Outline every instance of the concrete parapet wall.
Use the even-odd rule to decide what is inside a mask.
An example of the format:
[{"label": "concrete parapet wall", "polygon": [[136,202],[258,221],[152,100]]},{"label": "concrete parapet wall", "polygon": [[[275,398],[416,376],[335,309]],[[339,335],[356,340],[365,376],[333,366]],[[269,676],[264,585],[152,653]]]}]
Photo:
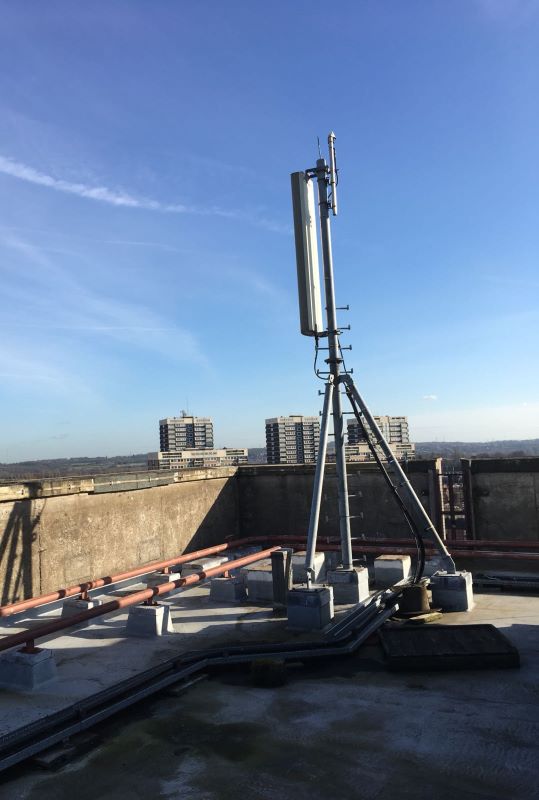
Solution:
[{"label": "concrete parapet wall", "polygon": [[469,538],[493,540],[515,539],[520,540],[539,540],[539,458],[519,458],[515,459],[463,459],[462,463]]},{"label": "concrete parapet wall", "polygon": [[[126,570],[149,561],[159,560],[224,541],[227,537],[307,534],[314,474],[313,465],[247,465],[238,467],[177,471],[147,472],[14,483],[0,486],[0,602],[4,604],[96,577]],[[539,539],[539,459],[491,459],[464,462],[468,504],[472,510],[472,536],[489,539]],[[409,535],[406,524],[375,465],[349,463],[348,468],[352,535],[399,537]],[[439,530],[443,534],[439,460],[409,462],[408,469],[410,480]],[[324,484],[319,536],[338,535],[336,465],[328,465]]]},{"label": "concrete parapet wall", "polygon": [[[241,535],[307,535],[314,475],[314,465],[258,465],[240,467],[238,471],[240,518]],[[370,535],[393,537],[409,535],[409,529],[376,464],[350,463],[347,466],[350,497],[351,531],[353,536]],[[441,499],[439,476],[439,460],[415,461],[408,464],[409,478],[414,488],[439,530],[442,530]],[[326,466],[320,519],[319,536],[338,536],[337,483],[334,463]]]},{"label": "concrete parapet wall", "polygon": [[13,482],[0,485],[0,503],[12,500],[33,499],[85,493],[99,494],[104,493],[137,490],[178,483],[222,477],[234,477],[237,467],[220,467],[214,468],[179,470],[151,470],[140,472],[119,473],[94,476],[72,477]]},{"label": "concrete parapet wall", "polygon": [[[90,578],[123,571],[145,562],[173,557],[187,549],[195,549],[221,542],[228,536],[238,536],[238,498],[235,467],[166,474],[159,477],[166,485],[153,484],[152,489],[134,474],[35,482],[0,487],[7,490],[0,505],[0,600],[2,604],[40,594]],[[154,473],[141,473],[151,478]],[[13,499],[6,499],[9,490]]]}]

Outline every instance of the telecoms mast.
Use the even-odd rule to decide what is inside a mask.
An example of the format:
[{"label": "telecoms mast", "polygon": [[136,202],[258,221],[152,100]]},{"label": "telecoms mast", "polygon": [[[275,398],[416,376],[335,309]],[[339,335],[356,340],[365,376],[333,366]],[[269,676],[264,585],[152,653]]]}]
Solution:
[{"label": "telecoms mast", "polygon": [[[335,303],[330,223],[330,209],[335,216],[337,212],[337,179],[335,149],[335,135],[332,131],[328,137],[330,160],[329,166],[323,157],[318,159],[315,168],[292,174],[291,178],[301,327],[302,334],[317,337],[328,337],[328,378],[325,392],[324,413],[329,416],[332,409],[338,488],[339,526],[341,545],[342,568],[349,570],[353,568],[344,442],[344,430],[339,379],[342,360]],[[309,530],[309,541],[306,565],[308,580],[312,575],[312,560],[316,541],[324,468],[324,456],[327,447],[328,419],[323,416],[318,460]],[[325,291],[326,325],[322,321],[317,237],[315,221],[313,181],[317,179],[320,231]]]},{"label": "telecoms mast", "polygon": [[[419,556],[414,580],[419,580],[423,572],[424,558],[424,538],[437,549],[440,566],[450,573],[455,573],[455,565],[444,544],[354,383],[350,373],[344,367],[336,313],[331,242],[330,213],[337,214],[337,188],[338,178],[335,153],[335,133],[328,135],[329,164],[320,156],[315,167],[291,175],[301,333],[315,338],[317,349],[320,338],[327,338],[327,369],[319,448],[312,499],[305,567],[308,586],[314,575],[313,568],[326,456],[329,418],[333,413],[342,565],[343,572],[353,572],[347,478],[345,456],[343,414],[341,404],[341,388],[345,393],[371,452],[417,543]],[[325,294],[326,321],[323,320],[317,238],[314,184],[315,179],[318,187],[318,208]]]}]

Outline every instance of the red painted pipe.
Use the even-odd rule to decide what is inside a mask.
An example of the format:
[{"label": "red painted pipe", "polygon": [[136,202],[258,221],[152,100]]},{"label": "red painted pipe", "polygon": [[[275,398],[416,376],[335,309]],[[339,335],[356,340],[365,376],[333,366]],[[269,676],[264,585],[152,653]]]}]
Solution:
[{"label": "red painted pipe", "polygon": [[[513,553],[501,551],[475,550],[464,550],[458,553],[451,547],[451,551],[456,558],[482,558],[503,559],[507,561],[518,560],[527,560],[532,561],[539,560],[539,552],[519,552]],[[353,546],[352,551],[360,553],[368,553],[391,554],[395,553],[395,548],[388,547],[384,548],[368,546]],[[410,547],[405,548],[399,545],[398,552],[415,555],[418,548]],[[436,553],[435,549],[426,548],[427,557]]]},{"label": "red painted pipe", "polygon": [[235,547],[251,544],[252,537],[236,540],[199,550],[170,559],[150,563],[128,571],[114,575],[104,577],[69,587],[60,589],[50,593],[20,601],[0,607],[0,618],[31,609],[48,603],[78,595],[100,587],[145,574],[152,571],[166,568],[176,564],[185,563],[202,557],[216,554]]},{"label": "red painted pipe", "polygon": [[[494,549],[504,547],[518,549],[524,549],[528,548],[530,551],[539,550],[539,540],[532,541],[520,540],[458,540],[446,539],[445,544],[453,550],[464,549],[479,549],[483,547]],[[411,540],[400,538],[379,538],[367,537],[365,538],[353,538],[351,542],[359,544],[375,544],[377,543],[391,545],[409,545]]]},{"label": "red painted pipe", "polygon": [[[506,560],[539,560],[539,552],[527,553],[523,552],[513,553],[498,551],[467,550],[457,554],[457,557],[505,559]],[[352,547],[352,552],[359,554],[393,554],[397,551],[395,546],[386,547],[369,545],[360,545],[356,539]],[[267,537],[263,541],[278,541],[283,545],[289,544],[306,548],[306,538],[285,536],[283,537]],[[318,538],[317,550],[339,550],[340,544],[328,543]],[[408,540],[408,547],[398,546],[398,552],[403,554],[417,555],[417,548],[410,546],[410,540]],[[435,548],[426,546],[427,556],[436,552]]]},{"label": "red painted pipe", "polygon": [[[185,563],[201,557],[213,555],[233,548],[251,545],[269,541],[306,547],[306,537],[298,536],[282,536],[260,537],[250,536],[202,549],[178,556],[174,558],[150,563],[134,569],[57,590],[53,592],[0,607],[0,618],[35,608],[45,604],[86,593],[91,590],[142,575],[158,569],[165,569],[175,564]],[[536,560],[539,555],[533,551],[539,548],[539,542],[534,542],[503,540],[498,541],[488,540],[475,540],[473,541],[447,541],[448,546],[455,553],[460,549],[466,551],[459,554],[471,557],[503,558],[513,560]],[[413,555],[417,552],[410,539],[383,539],[373,538],[359,539],[352,539],[354,553],[366,553],[393,554],[395,546],[405,554]],[[512,547],[520,548],[532,548],[532,552],[523,553],[514,553],[493,550],[489,552],[481,550],[482,547]],[[333,537],[318,537],[318,549],[323,550],[323,545],[338,544],[340,539]],[[437,551],[427,543],[426,548],[427,553]]]},{"label": "red painted pipe", "polygon": [[456,540],[446,539],[446,543],[453,549],[474,549],[482,547],[487,547],[494,548],[501,547],[521,549],[539,550],[539,540],[482,540],[478,539],[470,540]]},{"label": "red painted pipe", "polygon": [[[358,552],[369,553],[394,553],[397,546],[400,552],[417,553],[417,548],[411,544],[411,539],[352,539],[352,548]],[[474,550],[464,549],[460,553],[453,542],[446,542],[452,553],[461,558],[479,558],[487,556],[491,558],[499,558],[536,561],[539,557],[539,552],[521,553],[513,553],[502,550]],[[279,542],[283,545],[287,544],[305,547],[306,543],[305,537],[299,536],[268,536],[263,541],[270,542]],[[319,537],[316,546],[318,550],[323,550],[325,546],[337,544],[340,540],[335,537]],[[427,542],[424,549],[429,553],[437,553],[436,548]],[[492,547],[497,542],[489,541],[488,545]],[[371,540],[377,544],[368,544]],[[472,545],[476,544],[475,540]]]},{"label": "red painted pipe", "polygon": [[92,619],[167,594],[176,589],[192,585],[213,576],[219,575],[227,571],[253,563],[267,557],[280,548],[275,546],[262,551],[227,562],[217,567],[211,568],[165,584],[139,591],[125,597],[119,598],[67,618],[45,623],[30,630],[6,636],[0,639],[0,652],[22,644],[29,645],[30,650],[34,649],[35,640],[58,632]]},{"label": "red painted pipe", "polygon": [[463,550],[460,552],[453,551],[457,558],[482,558],[502,559],[508,561],[517,560],[532,561],[539,560],[539,552],[516,552],[512,553],[507,551],[470,550],[469,550]]},{"label": "red painted pipe", "polygon": [[[494,549],[501,547],[524,549],[529,548],[530,553],[539,550],[539,541],[516,540],[513,542],[509,540],[451,540],[447,539],[444,543],[452,550],[463,549],[477,550],[483,547]],[[406,546],[410,547],[413,541],[410,537],[402,538],[352,537],[352,545],[360,546],[375,545],[394,547],[392,546]],[[306,536],[271,536],[264,538],[264,541],[277,539],[282,542],[306,542]],[[336,537],[319,536],[317,544],[323,542],[328,543],[339,543],[340,539]],[[436,550],[433,544],[426,542],[426,549]],[[509,555],[505,552],[498,551],[504,555]],[[255,541],[254,536],[250,541]]]}]

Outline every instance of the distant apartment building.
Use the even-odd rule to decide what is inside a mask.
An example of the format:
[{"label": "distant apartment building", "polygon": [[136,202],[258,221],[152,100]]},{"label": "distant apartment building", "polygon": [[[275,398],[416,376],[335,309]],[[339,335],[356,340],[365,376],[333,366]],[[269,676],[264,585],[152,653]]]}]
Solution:
[{"label": "distant apartment building", "polygon": [[[408,420],[406,416],[395,416],[381,415],[374,418],[384,437],[399,460],[415,458],[415,444],[410,442]],[[349,419],[347,423],[347,438],[348,442],[345,447],[346,461],[365,461],[374,460],[359,425],[355,419]]]},{"label": "distant apartment building", "polygon": [[164,418],[159,421],[160,450],[148,459],[148,469],[178,469],[237,465],[248,461],[248,450],[243,448],[214,448],[213,423],[211,418],[190,416],[183,412],[181,416]]},{"label": "distant apartment building", "polygon": [[177,469],[225,466],[233,466],[248,462],[248,450],[244,448],[223,448],[219,449],[207,449],[199,450],[195,449],[166,452],[160,451],[147,462],[150,469],[166,469],[173,470]]},{"label": "distant apartment building", "polygon": [[181,417],[168,417],[159,421],[160,451],[166,452],[173,451],[180,451],[186,449],[210,449],[214,448],[213,425],[211,418],[189,416],[183,411]]},{"label": "distant apartment building", "polygon": [[268,464],[314,463],[317,459],[320,430],[320,424],[319,417],[312,416],[292,415],[291,416],[270,418],[265,420],[267,460]]}]

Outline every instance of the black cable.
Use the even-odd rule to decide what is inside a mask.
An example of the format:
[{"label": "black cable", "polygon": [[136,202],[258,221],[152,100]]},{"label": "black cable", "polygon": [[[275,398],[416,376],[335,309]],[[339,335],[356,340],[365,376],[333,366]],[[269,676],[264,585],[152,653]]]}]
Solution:
[{"label": "black cable", "polygon": [[[417,550],[417,557],[413,580],[414,584],[419,582],[424,572],[425,560],[425,548],[423,539],[414,520],[400,496],[378,454],[376,447],[371,441],[370,437],[355,400],[350,393],[347,386],[345,388],[346,393],[350,401],[354,414],[363,433],[369,448],[385,480],[388,487],[395,498],[401,510],[409,528],[414,538]],[[344,372],[348,375],[348,371],[345,361],[343,351],[339,340],[337,340],[339,352],[343,367]],[[316,376],[323,381],[318,374],[316,367],[318,355],[318,337],[315,337],[316,345],[314,368]]]},{"label": "black cable", "polygon": [[379,468],[383,475],[387,485],[397,502],[415,539],[417,550],[417,561],[413,581],[414,585],[419,582],[423,574],[425,563],[425,549],[423,539],[415,522],[410,514],[392,481],[376,449],[376,445],[372,443],[366,425],[363,420],[355,400],[350,393],[348,387],[344,387],[351,404],[353,412],[367,442],[369,448]]},{"label": "black cable", "polygon": [[318,373],[317,369],[317,365],[319,350],[319,336],[315,334],[315,354],[314,363],[313,367],[315,375],[318,379],[324,382],[327,382],[325,378]]},{"label": "black cable", "polygon": [[[409,528],[414,538],[417,550],[417,558],[413,581],[413,583],[418,583],[423,575],[425,563],[425,548],[423,539],[415,522],[399,494],[379,456],[375,445],[372,444],[367,429],[355,400],[349,392],[348,387],[344,387],[349,399],[355,416],[360,426],[370,450],[391,492],[395,498],[401,510]],[[348,371],[339,339],[338,346],[344,372],[348,375]]]},{"label": "black cable", "polygon": [[315,336],[315,353],[313,369],[316,377],[319,378],[320,376],[318,375],[317,366],[318,355],[319,351],[318,336]]}]

